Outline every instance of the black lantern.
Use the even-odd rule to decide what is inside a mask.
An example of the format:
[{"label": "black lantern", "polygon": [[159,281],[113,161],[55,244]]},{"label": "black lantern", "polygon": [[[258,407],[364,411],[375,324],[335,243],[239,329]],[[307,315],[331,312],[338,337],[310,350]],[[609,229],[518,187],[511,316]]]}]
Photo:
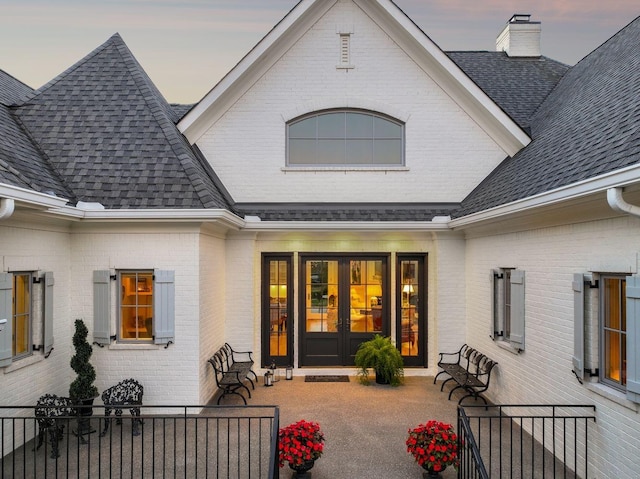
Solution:
[{"label": "black lantern", "polygon": [[269,387],[273,386],[273,374],[270,372],[272,371],[267,371],[264,375],[264,385],[265,387]]},{"label": "black lantern", "polygon": [[292,380],[293,378],[293,367],[291,366],[287,366],[286,369],[286,374],[285,379],[288,380]]}]

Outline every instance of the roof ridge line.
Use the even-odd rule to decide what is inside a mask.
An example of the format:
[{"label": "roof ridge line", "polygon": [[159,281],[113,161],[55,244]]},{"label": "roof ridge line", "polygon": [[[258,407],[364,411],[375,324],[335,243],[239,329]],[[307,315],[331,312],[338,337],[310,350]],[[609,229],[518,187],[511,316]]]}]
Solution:
[{"label": "roof ridge line", "polygon": [[25,98],[24,103],[26,103],[30,100],[38,96],[66,77],[85,63],[100,53],[113,44],[116,39],[122,40],[119,33],[114,33],[109,39],[66,69],[51,80],[33,92]]},{"label": "roof ridge line", "polygon": [[[120,41],[115,46],[151,113],[157,122],[184,172],[194,189],[204,208],[216,203],[215,199],[202,186],[202,178],[194,169],[194,159],[190,157],[189,152],[195,157],[195,153],[186,146],[187,142],[177,129],[173,116],[177,116],[175,112],[122,39],[118,37]],[[203,169],[215,187],[215,182],[207,170]]]},{"label": "roof ridge line", "polygon": [[[55,168],[46,152],[42,149],[20,117],[11,108],[9,111],[11,116],[18,126],[24,133],[51,172],[59,182],[59,185],[65,189],[69,200],[75,202],[78,200],[74,190],[70,187],[63,176],[59,172],[57,168]],[[39,188],[34,187],[34,191],[39,191]],[[31,182],[27,183],[31,185]]]}]

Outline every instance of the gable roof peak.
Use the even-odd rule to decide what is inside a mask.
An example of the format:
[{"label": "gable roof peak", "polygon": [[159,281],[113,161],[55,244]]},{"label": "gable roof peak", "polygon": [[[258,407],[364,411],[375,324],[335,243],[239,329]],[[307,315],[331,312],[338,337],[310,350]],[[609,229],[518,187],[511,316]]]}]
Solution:
[{"label": "gable roof peak", "polygon": [[[513,155],[531,141],[525,131],[511,118],[449,58],[437,44],[391,0],[350,0],[367,17],[396,42],[413,61],[420,65],[439,86],[474,118],[507,154]],[[336,0],[301,0],[240,62],[179,121],[178,128],[193,144],[197,143],[215,122],[264,75],[332,9],[341,4]]]}]

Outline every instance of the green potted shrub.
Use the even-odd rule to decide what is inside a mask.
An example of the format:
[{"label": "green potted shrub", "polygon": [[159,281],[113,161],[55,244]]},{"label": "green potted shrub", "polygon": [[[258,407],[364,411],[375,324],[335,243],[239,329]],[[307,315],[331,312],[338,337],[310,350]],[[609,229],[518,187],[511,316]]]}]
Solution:
[{"label": "green potted shrub", "polygon": [[89,421],[87,417],[92,415],[92,410],[91,406],[94,400],[98,395],[98,390],[94,383],[96,377],[96,373],[94,368],[90,362],[90,358],[92,354],[92,347],[87,340],[88,330],[82,319],[75,319],[75,332],[72,341],[75,349],[75,353],[70,362],[71,367],[77,374],[76,378],[71,384],[69,390],[69,396],[73,403],[78,406],[78,434],[85,434],[93,431],[90,431]]},{"label": "green potted shrub", "polygon": [[395,387],[402,383],[404,373],[403,366],[403,359],[399,351],[392,343],[390,338],[380,335],[376,335],[371,340],[361,343],[355,357],[355,364],[359,369],[358,376],[363,384],[369,384],[369,373],[368,369],[372,368],[375,372],[377,384],[390,384]]}]

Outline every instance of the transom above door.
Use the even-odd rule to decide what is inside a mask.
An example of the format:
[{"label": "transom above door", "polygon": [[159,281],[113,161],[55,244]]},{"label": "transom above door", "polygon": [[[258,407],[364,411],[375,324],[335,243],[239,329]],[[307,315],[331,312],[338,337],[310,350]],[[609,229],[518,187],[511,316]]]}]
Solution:
[{"label": "transom above door", "polygon": [[300,366],[349,366],[354,364],[354,356],[360,344],[378,334],[388,335],[390,330],[388,279],[388,256],[376,255],[321,256],[301,256],[299,300]]}]

